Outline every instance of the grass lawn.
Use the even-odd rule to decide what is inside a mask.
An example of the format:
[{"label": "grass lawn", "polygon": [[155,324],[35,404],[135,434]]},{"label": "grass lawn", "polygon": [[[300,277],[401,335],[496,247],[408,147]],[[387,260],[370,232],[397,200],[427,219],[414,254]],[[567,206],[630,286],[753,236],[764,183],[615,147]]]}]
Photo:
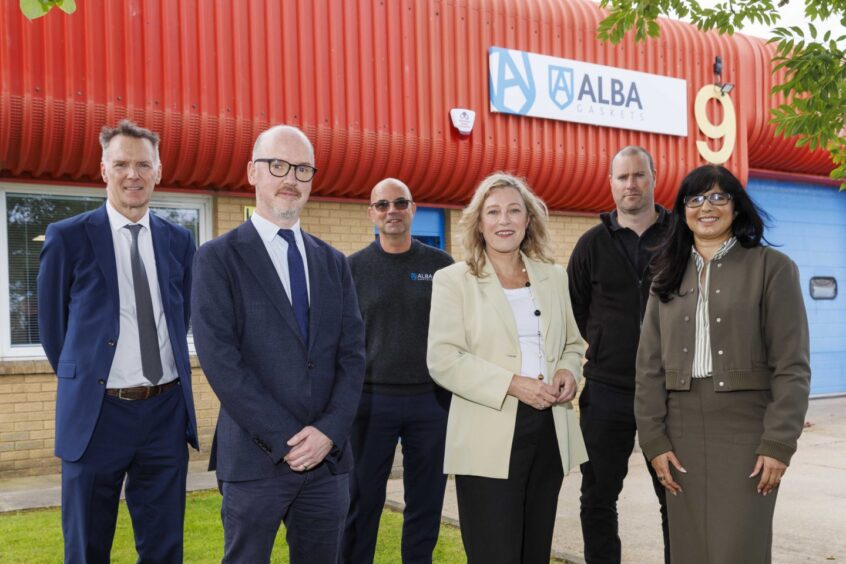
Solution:
[{"label": "grass lawn", "polygon": [[[61,518],[59,509],[0,513],[0,563],[53,564],[63,560],[63,547],[61,531]],[[221,562],[223,544],[223,531],[219,516],[221,496],[215,491],[188,494],[186,511],[184,562],[189,564]],[[387,510],[382,514],[375,561],[379,563],[400,563],[401,514]],[[137,556],[134,548],[132,529],[125,503],[121,502],[112,554],[112,563],[135,563]],[[466,563],[464,554],[459,531],[453,527],[442,526],[433,561],[439,563]],[[272,563],[288,563],[288,554],[284,530],[280,529],[272,559]]]}]

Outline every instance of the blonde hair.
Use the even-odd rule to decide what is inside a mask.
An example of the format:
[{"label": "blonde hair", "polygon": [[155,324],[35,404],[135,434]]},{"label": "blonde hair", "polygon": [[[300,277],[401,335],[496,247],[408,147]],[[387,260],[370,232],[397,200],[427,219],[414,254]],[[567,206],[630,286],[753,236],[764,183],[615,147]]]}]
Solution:
[{"label": "blonde hair", "polygon": [[479,184],[469,204],[462,212],[458,227],[465,253],[465,260],[472,274],[477,277],[484,277],[483,271],[486,261],[485,254],[486,244],[480,228],[482,208],[491,191],[500,188],[514,188],[519,192],[526,208],[529,220],[523,240],[520,245],[520,250],[533,259],[548,263],[553,263],[549,247],[549,235],[547,225],[549,215],[546,204],[531,190],[525,180],[504,172],[496,172],[483,179]]}]

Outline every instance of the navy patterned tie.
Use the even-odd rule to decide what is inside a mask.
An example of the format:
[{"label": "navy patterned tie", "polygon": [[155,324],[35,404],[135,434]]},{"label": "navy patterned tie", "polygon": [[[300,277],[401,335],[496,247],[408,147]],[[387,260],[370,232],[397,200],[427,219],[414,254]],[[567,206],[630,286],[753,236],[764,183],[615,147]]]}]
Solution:
[{"label": "navy patterned tie", "polygon": [[139,335],[142,370],[143,374],[153,385],[157,385],[163,374],[163,370],[150,288],[145,267],[139,253],[138,236],[143,226],[138,224],[125,226],[132,234],[131,255],[131,266],[137,319]]},{"label": "navy patterned tie", "polygon": [[301,254],[297,246],[293,230],[287,229],[279,229],[278,234],[288,243],[287,257],[291,291],[291,301],[296,319],[304,342],[308,344],[309,330],[309,305],[304,264]]}]

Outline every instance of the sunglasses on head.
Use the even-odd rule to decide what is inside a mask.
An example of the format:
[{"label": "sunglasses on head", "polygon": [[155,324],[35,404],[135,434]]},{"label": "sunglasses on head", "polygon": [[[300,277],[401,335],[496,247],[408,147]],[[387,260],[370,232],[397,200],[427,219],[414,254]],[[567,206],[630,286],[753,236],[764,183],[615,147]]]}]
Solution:
[{"label": "sunglasses on head", "polygon": [[408,209],[412,201],[405,198],[399,198],[393,201],[383,200],[379,200],[368,205],[379,212],[387,212],[392,204],[396,210],[401,211]]}]

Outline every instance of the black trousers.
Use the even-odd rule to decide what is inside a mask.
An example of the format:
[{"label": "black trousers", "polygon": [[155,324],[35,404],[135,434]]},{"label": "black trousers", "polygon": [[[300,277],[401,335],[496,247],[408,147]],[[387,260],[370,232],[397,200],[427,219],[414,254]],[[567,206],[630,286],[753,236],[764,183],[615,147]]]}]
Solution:
[{"label": "black trousers", "polygon": [[520,402],[518,409],[514,438],[511,450],[508,479],[500,479],[463,475],[456,475],[456,486],[461,534],[469,564],[549,564],[558,497],[563,479],[563,472],[551,410],[540,411]]},{"label": "black trousers", "polygon": [[[633,451],[636,429],[634,414],[634,390],[616,387],[587,379],[579,399],[581,428],[587,448],[589,461],[581,465],[582,480],[580,513],[584,543],[585,560],[589,564],[618,564],[621,560],[621,543],[618,534],[617,501],[627,474],[629,459]],[[652,478],[653,487],[659,500],[664,543],[664,556],[666,564],[670,562],[669,541],[665,490],[658,481],[653,468],[647,460],[647,467]]]}]

